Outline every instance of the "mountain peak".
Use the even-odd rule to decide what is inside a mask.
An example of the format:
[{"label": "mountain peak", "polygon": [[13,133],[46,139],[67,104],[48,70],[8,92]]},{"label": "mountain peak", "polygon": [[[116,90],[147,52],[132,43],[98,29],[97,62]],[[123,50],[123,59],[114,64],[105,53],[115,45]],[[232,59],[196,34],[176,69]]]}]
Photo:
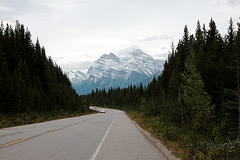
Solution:
[{"label": "mountain peak", "polygon": [[123,58],[127,58],[142,57],[148,59],[154,60],[153,59],[150,55],[149,55],[144,52],[137,47],[135,46],[131,46],[131,47],[121,50],[115,53],[118,57]]},{"label": "mountain peak", "polygon": [[109,64],[110,65],[116,62],[119,62],[119,58],[114,54],[112,52],[109,54],[103,54],[100,58],[95,61],[96,64],[104,65]]},{"label": "mountain peak", "polygon": [[117,56],[111,52],[109,55],[110,56]]},{"label": "mountain peak", "polygon": [[76,74],[77,73],[73,74],[72,79],[73,85],[76,90],[79,94],[85,94],[89,93],[93,89],[97,88],[102,89],[104,88],[107,89],[111,87],[115,88],[120,87],[126,87],[131,84],[139,85],[141,81],[146,85],[151,80],[154,75],[159,75],[163,68],[163,63],[153,59],[152,57],[135,46],[133,46],[128,48],[121,50],[115,53],[103,54],[100,58],[96,60],[92,66],[88,69],[87,76],[83,76],[83,79],[80,84],[75,82],[73,77],[77,75],[76,80],[81,78],[80,73]]},{"label": "mountain peak", "polygon": [[119,59],[115,54],[111,52],[107,57],[109,59],[111,59],[115,61],[119,61]]}]

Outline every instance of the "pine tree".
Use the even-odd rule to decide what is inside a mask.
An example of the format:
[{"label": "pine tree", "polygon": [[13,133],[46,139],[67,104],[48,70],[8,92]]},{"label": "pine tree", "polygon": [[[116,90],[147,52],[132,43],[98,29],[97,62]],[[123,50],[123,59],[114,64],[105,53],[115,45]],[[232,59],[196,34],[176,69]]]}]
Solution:
[{"label": "pine tree", "polygon": [[236,39],[234,50],[235,58],[236,62],[237,82],[237,89],[238,105],[238,114],[239,112],[238,120],[238,124],[239,136],[240,134],[240,23],[238,23],[238,29]]},{"label": "pine tree", "polygon": [[1,101],[0,106],[0,113],[7,113],[13,108],[9,108],[13,106],[9,106],[11,101],[9,100],[11,99],[10,94],[11,94],[9,88],[11,81],[10,82],[11,78],[10,73],[8,69],[7,63],[5,59],[6,58],[0,57],[0,63],[1,61],[0,66],[0,97]]},{"label": "pine tree", "polygon": [[176,64],[179,69],[178,68],[179,72],[181,72],[182,73],[184,69],[185,65],[184,64],[186,58],[188,54],[189,44],[190,37],[189,36],[189,32],[187,26],[185,26],[184,29],[184,34],[182,39],[179,43],[177,49],[176,58],[177,56],[177,64]]},{"label": "pine tree", "polygon": [[[42,49],[38,40],[35,45],[32,42],[30,32],[24,28],[25,27],[18,22],[16,22],[15,30],[7,24],[5,29],[2,22],[0,28],[0,97],[1,101],[0,106],[0,112],[5,114],[23,112],[33,112],[49,111],[53,109],[58,109],[62,108],[68,110],[81,110],[82,101],[74,90],[72,89],[70,81],[62,71],[60,67],[55,64],[54,65],[52,60],[47,58],[44,47]],[[82,111],[86,111],[88,109],[82,109]]]},{"label": "pine tree", "polygon": [[204,89],[204,84],[202,80],[199,72],[196,67],[196,60],[195,53],[191,50],[190,54],[187,59],[185,64],[186,70],[183,75],[184,81],[184,104],[188,106],[189,107],[188,112],[189,116],[190,114],[190,119],[194,119],[192,121],[193,130],[194,129],[197,131],[202,131],[206,136],[206,133],[211,129],[209,128],[211,125],[213,116],[214,106],[215,105],[211,105],[211,97]]}]

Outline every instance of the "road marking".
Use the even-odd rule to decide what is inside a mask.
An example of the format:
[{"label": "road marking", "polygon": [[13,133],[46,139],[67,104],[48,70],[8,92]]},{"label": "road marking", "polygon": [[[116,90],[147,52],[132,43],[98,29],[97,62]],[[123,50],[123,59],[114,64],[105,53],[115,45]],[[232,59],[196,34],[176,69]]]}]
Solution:
[{"label": "road marking", "polygon": [[[11,142],[1,145],[0,144],[0,149],[14,144],[19,143],[26,140],[29,140],[36,137],[49,133],[55,131],[63,129],[77,124],[81,122],[83,122],[97,117],[93,117],[91,118],[90,118],[78,121],[78,122],[67,125],[61,128],[54,129],[38,134],[31,137],[21,139]],[[33,129],[33,126],[27,126],[25,127],[20,126],[19,128],[15,129],[7,129],[4,131],[3,129],[3,132],[10,132],[22,129],[26,129],[32,127]],[[39,126],[39,124],[35,125],[37,126],[34,126],[35,127]]]},{"label": "road marking", "polygon": [[14,144],[27,140],[27,138],[22,138],[24,139],[20,139],[6,144],[0,146],[0,148],[8,146]]},{"label": "road marking", "polygon": [[118,113],[113,120],[110,125],[107,131],[104,136],[100,142],[100,143],[94,153],[90,160],[95,160],[96,157],[102,145],[105,140],[105,139],[113,124],[115,120],[119,113],[119,110]]},{"label": "road marking", "polygon": [[48,132],[52,132],[60,129],[51,129],[53,130],[49,130]]}]

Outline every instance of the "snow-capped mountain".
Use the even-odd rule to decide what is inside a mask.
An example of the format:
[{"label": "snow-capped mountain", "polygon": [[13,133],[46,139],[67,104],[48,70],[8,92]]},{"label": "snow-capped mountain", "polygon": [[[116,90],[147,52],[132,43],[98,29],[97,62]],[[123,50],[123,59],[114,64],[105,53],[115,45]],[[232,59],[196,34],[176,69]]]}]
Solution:
[{"label": "snow-capped mountain", "polygon": [[83,73],[84,72],[78,71],[71,71],[67,73],[68,78],[71,80],[72,85],[80,85],[85,81],[87,80],[89,76],[88,75]]},{"label": "snow-capped mountain", "polygon": [[72,83],[72,84],[76,91],[80,94],[87,94],[96,89],[96,88],[101,89],[105,88],[106,89],[113,87],[113,88],[120,87],[126,87],[131,84],[135,85],[139,85],[141,81],[145,86],[150,81],[151,81],[154,75],[159,75],[163,69],[164,61],[159,60],[155,60],[149,55],[137,48],[126,48],[128,49],[121,50],[115,53],[104,54],[98,59],[94,63],[88,70],[89,71],[85,74],[79,71],[72,71],[67,74]]}]

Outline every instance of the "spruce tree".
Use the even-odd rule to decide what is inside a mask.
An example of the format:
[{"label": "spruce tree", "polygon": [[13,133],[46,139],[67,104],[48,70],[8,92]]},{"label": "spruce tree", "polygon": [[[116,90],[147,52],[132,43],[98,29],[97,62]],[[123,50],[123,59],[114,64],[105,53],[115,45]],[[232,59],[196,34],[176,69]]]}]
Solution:
[{"label": "spruce tree", "polygon": [[240,134],[240,23],[238,23],[238,29],[236,39],[234,50],[235,58],[236,62],[237,82],[237,92],[238,102],[237,100],[238,104],[238,111],[239,115],[238,116],[238,124],[239,136]]},{"label": "spruce tree", "polygon": [[188,113],[190,117],[189,119],[192,119],[192,126],[195,131],[202,132],[206,135],[206,134],[210,129],[210,127],[212,123],[213,114],[214,110],[214,105],[211,105],[211,96],[206,92],[204,88],[204,84],[202,80],[199,72],[196,67],[196,60],[195,53],[191,50],[190,54],[187,59],[185,64],[186,70],[183,75],[184,83],[184,104],[188,106]]}]

